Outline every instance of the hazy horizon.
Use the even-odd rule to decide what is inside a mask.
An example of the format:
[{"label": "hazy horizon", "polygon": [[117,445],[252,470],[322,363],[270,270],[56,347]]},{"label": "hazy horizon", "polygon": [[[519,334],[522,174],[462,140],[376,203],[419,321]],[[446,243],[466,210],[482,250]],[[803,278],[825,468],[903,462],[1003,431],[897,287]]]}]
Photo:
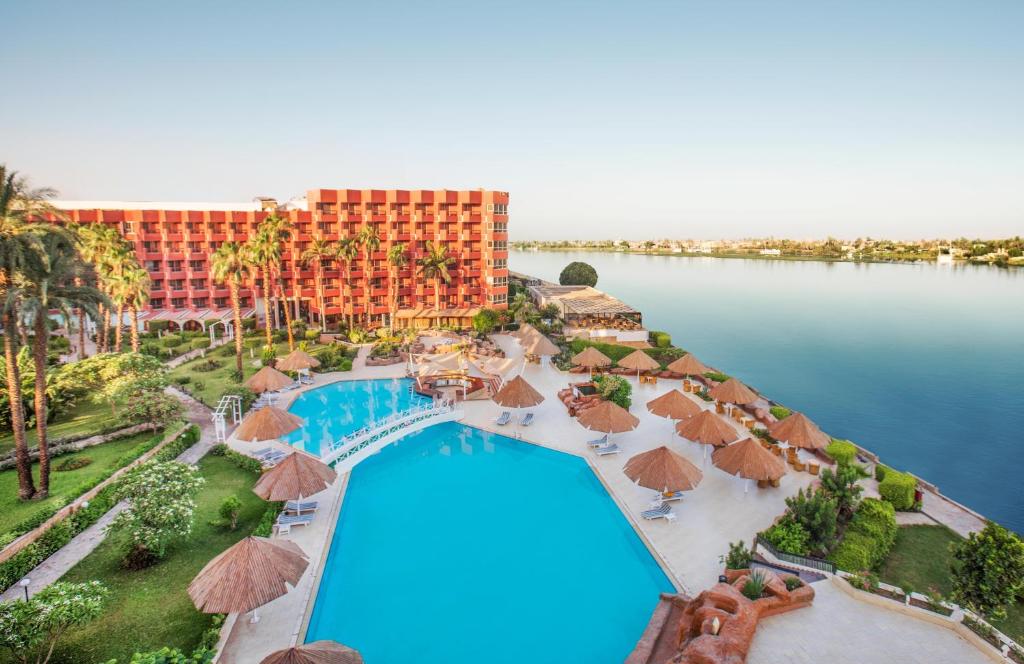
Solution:
[{"label": "hazy horizon", "polygon": [[898,239],[1016,236],[1024,232],[1024,39],[1024,3],[1002,0],[980,3],[912,1],[893,3],[760,2],[605,4],[519,3],[513,6],[378,4],[343,7],[328,3],[21,3],[0,8],[7,29],[0,56],[8,67],[9,101],[0,108],[0,161],[69,200],[245,201],[262,194],[285,200],[312,188],[485,188],[509,191],[512,239],[606,238],[883,237]]}]

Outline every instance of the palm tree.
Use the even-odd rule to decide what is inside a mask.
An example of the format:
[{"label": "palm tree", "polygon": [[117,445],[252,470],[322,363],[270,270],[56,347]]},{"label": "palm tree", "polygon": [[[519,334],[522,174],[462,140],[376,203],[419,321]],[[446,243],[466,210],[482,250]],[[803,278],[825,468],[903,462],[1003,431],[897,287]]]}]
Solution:
[{"label": "palm tree", "polygon": [[106,298],[96,287],[79,285],[86,270],[72,236],[64,229],[51,226],[37,231],[40,238],[38,249],[28,261],[23,271],[21,304],[23,312],[33,318],[34,340],[33,354],[35,375],[35,417],[39,454],[39,488],[34,497],[43,498],[48,497],[50,468],[47,433],[48,400],[46,389],[48,344],[49,338],[49,311],[57,309],[69,324],[74,309],[83,310],[97,316],[97,307]]},{"label": "palm tree", "polygon": [[[113,282],[120,273],[125,260],[133,260],[130,246],[113,227],[98,223],[81,226],[77,230],[81,243],[81,251],[85,260],[93,264],[99,280],[99,288],[108,296],[112,295]],[[100,304],[96,339],[98,351],[104,353],[108,351],[110,346],[109,333],[110,313],[108,304]],[[118,319],[118,326],[122,322]]]},{"label": "palm tree", "polygon": [[139,352],[139,309],[149,301],[150,285],[149,273],[136,261],[125,270],[122,280],[126,288],[128,299],[128,306],[132,321],[131,334],[131,345],[133,353]]},{"label": "palm tree", "polygon": [[[261,272],[264,283],[264,298],[265,306],[269,307],[269,295],[272,273],[278,276],[278,287],[284,302],[284,313],[290,351],[294,349],[294,339],[291,327],[291,316],[280,270],[283,243],[291,237],[291,222],[272,213],[260,225],[255,236],[247,241],[251,258]],[[268,308],[266,326],[267,345],[273,345],[270,329],[269,310]]]},{"label": "palm tree", "polygon": [[35,492],[27,444],[20,372],[17,361],[17,342],[19,289],[15,287],[14,280],[38,249],[39,239],[33,232],[33,221],[53,212],[46,200],[55,194],[49,189],[30,189],[26,180],[0,163],[0,309],[4,330],[3,338],[8,395],[10,404],[20,499],[31,499]]},{"label": "palm tree", "polygon": [[525,291],[518,291],[509,305],[509,310],[512,314],[514,321],[522,323],[534,318],[536,314],[536,309],[531,299]]},{"label": "palm tree", "polygon": [[441,309],[441,283],[450,283],[451,276],[447,267],[456,262],[455,258],[448,256],[446,245],[435,245],[428,240],[425,246],[427,254],[422,258],[418,259],[417,263],[420,267],[418,273],[426,279],[431,279],[435,281],[435,307],[439,312]]},{"label": "palm tree", "polygon": [[[359,242],[354,238],[344,238],[338,242],[336,249],[336,258],[343,263],[345,267],[346,277],[343,292],[347,289],[349,295],[351,295],[351,269],[353,261],[359,256]],[[354,316],[351,308],[352,304],[350,302],[348,316],[350,330],[354,328]]]},{"label": "palm tree", "polygon": [[374,226],[368,223],[360,229],[356,239],[358,243],[362,246],[365,252],[364,273],[364,314],[367,326],[369,324],[371,315],[370,296],[370,283],[373,270],[372,265],[372,253],[379,249],[381,241]]},{"label": "palm tree", "polygon": [[399,243],[390,247],[388,251],[387,256],[391,273],[389,280],[389,302],[390,306],[389,323],[389,328],[392,332],[394,328],[394,321],[398,307],[398,281],[401,268],[407,265],[409,261],[407,253],[407,248],[405,244]]},{"label": "palm tree", "polygon": [[320,324],[322,331],[326,331],[326,308],[323,285],[324,277],[324,262],[332,258],[335,254],[334,245],[317,235],[301,255],[301,260],[305,266],[315,265],[315,286],[320,319]]},{"label": "palm tree", "polygon": [[212,278],[215,282],[228,285],[233,316],[235,343],[236,369],[240,377],[243,373],[243,339],[239,295],[240,285],[244,280],[249,267],[245,253],[244,248],[235,242],[225,242],[212,254],[210,266]]}]

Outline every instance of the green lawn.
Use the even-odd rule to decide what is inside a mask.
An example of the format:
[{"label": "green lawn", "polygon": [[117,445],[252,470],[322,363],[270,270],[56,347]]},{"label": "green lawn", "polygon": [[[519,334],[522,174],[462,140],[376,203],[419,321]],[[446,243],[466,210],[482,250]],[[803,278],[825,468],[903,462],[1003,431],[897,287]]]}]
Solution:
[{"label": "green lawn", "polygon": [[[142,571],[129,571],[121,568],[122,549],[118,535],[112,535],[91,554],[66,574],[63,581],[82,582],[98,579],[112,591],[105,602],[103,615],[96,622],[70,632],[59,644],[51,661],[55,664],[78,664],[84,662],[104,662],[115,658],[122,664],[127,663],[134,652],[156,649],[166,645],[190,651],[197,645],[202,634],[210,625],[211,617],[196,611],[186,591],[188,584],[209,560],[251,532],[264,512],[266,504],[251,491],[255,476],[239,468],[223,457],[207,456],[198,465],[207,482],[199,495],[192,535],[172,548],[167,558],[153,567]],[[225,497],[235,494],[243,503],[237,530],[232,531],[209,523],[217,519],[219,506]]]},{"label": "green lawn", "polygon": [[[151,438],[154,434],[147,432],[94,446],[81,451],[59,456],[51,460],[50,495],[46,500],[21,501],[17,498],[18,486],[16,469],[0,470],[0,533],[7,532],[11,527],[46,507],[54,504],[62,498],[71,499],[78,496],[71,495],[80,485],[101,475],[114,466],[118,458],[133,447]],[[55,467],[67,460],[82,457],[92,458],[92,463],[82,468],[60,472]],[[35,478],[38,483],[38,465],[34,464],[33,469]]]},{"label": "green lawn", "polygon": [[[943,526],[916,525],[899,527],[895,544],[892,551],[881,567],[878,577],[883,581],[898,586],[908,581],[915,591],[924,593],[933,587],[945,596],[949,595],[952,589],[950,566],[952,559],[949,549],[949,545],[962,539],[957,534]],[[1018,641],[1024,640],[1024,606],[1019,603],[1009,608],[1006,620],[993,623],[997,628]]]},{"label": "green lawn", "polygon": [[[116,422],[107,404],[97,404],[87,397],[81,397],[72,409],[56,418],[47,428],[49,440],[80,434],[96,432],[111,426]],[[0,438],[0,453],[5,453],[14,447],[13,433],[4,433]],[[27,430],[29,445],[33,447],[37,445],[36,429]]]}]

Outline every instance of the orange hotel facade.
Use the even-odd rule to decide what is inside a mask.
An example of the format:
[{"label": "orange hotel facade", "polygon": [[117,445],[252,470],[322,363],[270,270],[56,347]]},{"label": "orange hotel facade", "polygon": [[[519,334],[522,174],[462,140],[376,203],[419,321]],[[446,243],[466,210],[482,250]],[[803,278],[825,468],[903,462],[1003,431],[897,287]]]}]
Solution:
[{"label": "orange hotel facade", "polygon": [[[278,304],[277,320],[283,321],[282,306],[291,306],[293,316],[317,325],[325,314],[329,325],[350,314],[370,327],[382,325],[390,314],[388,249],[399,243],[406,245],[408,264],[398,271],[396,327],[427,327],[438,325],[469,327],[472,316],[482,308],[507,308],[508,258],[508,193],[497,191],[311,189],[303,205],[279,205],[272,199],[262,198],[251,204],[224,205],[178,204],[86,202],[57,202],[73,223],[103,223],[115,227],[132,245],[151,278],[150,301],[142,317],[143,321],[167,320],[172,328],[206,329],[209,324],[230,324],[229,289],[210,280],[210,256],[222,242],[245,242],[272,211],[292,221],[293,231],[283,250],[281,270],[286,298]],[[301,254],[317,236],[331,242],[354,237],[364,225],[374,226],[381,245],[367,257],[364,248],[347,268],[336,261],[324,261],[325,312],[320,312],[315,285],[315,267],[302,264]],[[417,260],[426,255],[426,242],[445,246],[455,262],[449,266],[451,282],[441,284],[441,309],[435,309],[435,283],[418,275]],[[240,294],[244,316],[263,318],[260,279],[244,286]]]}]

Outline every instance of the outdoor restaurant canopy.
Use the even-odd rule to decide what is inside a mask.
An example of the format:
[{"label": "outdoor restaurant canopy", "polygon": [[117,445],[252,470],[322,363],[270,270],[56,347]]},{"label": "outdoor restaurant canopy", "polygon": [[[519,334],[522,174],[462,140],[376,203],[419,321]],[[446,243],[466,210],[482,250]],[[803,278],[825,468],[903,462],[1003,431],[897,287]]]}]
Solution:
[{"label": "outdoor restaurant canopy", "polygon": [[273,440],[285,435],[301,427],[304,423],[302,419],[288,412],[272,406],[266,406],[246,415],[236,430],[234,435],[240,440],[249,441]]},{"label": "outdoor restaurant canopy", "polygon": [[571,362],[575,365],[589,368],[602,367],[608,366],[612,364],[612,360],[592,346],[588,347],[573,357]]},{"label": "outdoor restaurant canopy", "polygon": [[696,466],[680,455],[665,446],[662,446],[637,455],[628,460],[623,472],[632,480],[641,486],[658,491],[668,492],[693,490],[702,479],[702,473]]},{"label": "outdoor restaurant canopy", "polygon": [[543,396],[524,379],[520,376],[517,376],[504,384],[493,397],[493,401],[501,406],[512,408],[528,408],[538,405],[544,400]]},{"label": "outdoor restaurant canopy", "polygon": [[283,358],[277,361],[276,366],[279,370],[286,371],[299,371],[319,367],[321,362],[301,349],[295,349]]},{"label": "outdoor restaurant canopy", "polygon": [[678,374],[689,375],[702,375],[710,369],[704,365],[691,353],[690,352],[667,365],[667,370]]},{"label": "outdoor restaurant canopy", "polygon": [[729,379],[713,388],[709,391],[709,395],[718,401],[736,404],[748,404],[757,401],[760,397],[754,392],[737,379],[733,378]]},{"label": "outdoor restaurant canopy", "polygon": [[299,546],[290,541],[250,536],[240,541],[208,562],[189,585],[188,592],[196,607],[204,613],[247,613],[287,593],[286,583],[296,587],[309,562]]},{"label": "outdoor restaurant canopy", "polygon": [[262,660],[259,664],[363,664],[364,660],[357,651],[334,641],[321,640],[287,648],[273,653]]},{"label": "outdoor restaurant canopy", "polygon": [[660,364],[649,355],[642,350],[638,349],[627,355],[617,362],[619,366],[625,368],[640,371],[646,371],[655,370],[660,368]]},{"label": "outdoor restaurant canopy", "polygon": [[771,436],[779,441],[785,442],[794,447],[806,449],[822,449],[828,446],[831,441],[830,437],[821,431],[819,427],[802,413],[794,412],[781,420],[768,425],[768,431]]},{"label": "outdoor restaurant canopy", "polygon": [[712,455],[713,464],[720,469],[729,474],[752,480],[776,480],[782,477],[786,471],[786,466],[784,462],[767,450],[757,441],[752,438],[747,438],[739,442],[715,450]]},{"label": "outdoor restaurant canopy", "polygon": [[639,419],[612,401],[600,401],[597,405],[583,410],[579,414],[577,420],[584,428],[605,433],[620,433],[633,430],[639,425]]},{"label": "outdoor restaurant canopy", "polygon": [[701,412],[701,408],[677,389],[672,389],[664,394],[650,401],[646,404],[649,411],[656,416],[678,420],[694,416]]},{"label": "outdoor restaurant canopy", "polygon": [[738,432],[729,424],[710,410],[703,410],[696,415],[676,423],[676,433],[683,438],[690,441],[710,445],[722,445],[733,442],[739,438]]},{"label": "outdoor restaurant canopy", "polygon": [[287,456],[270,470],[261,475],[252,489],[255,494],[267,501],[278,502],[296,500],[316,494],[330,486],[338,476],[332,468],[310,455],[296,450]]},{"label": "outdoor restaurant canopy", "polygon": [[265,366],[243,383],[257,394],[269,391],[277,391],[295,383],[290,377],[274,368],[269,366]]}]

